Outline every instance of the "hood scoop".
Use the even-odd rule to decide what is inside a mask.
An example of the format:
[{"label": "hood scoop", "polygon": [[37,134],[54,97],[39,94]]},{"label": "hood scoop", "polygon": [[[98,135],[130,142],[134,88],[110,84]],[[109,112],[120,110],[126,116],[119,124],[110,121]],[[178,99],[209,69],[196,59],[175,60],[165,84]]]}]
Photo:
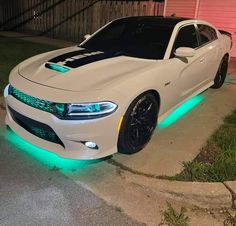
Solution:
[{"label": "hood scoop", "polygon": [[47,68],[61,73],[65,73],[69,71],[70,71],[70,69],[66,67],[55,64],[50,63],[46,63],[45,66]]}]

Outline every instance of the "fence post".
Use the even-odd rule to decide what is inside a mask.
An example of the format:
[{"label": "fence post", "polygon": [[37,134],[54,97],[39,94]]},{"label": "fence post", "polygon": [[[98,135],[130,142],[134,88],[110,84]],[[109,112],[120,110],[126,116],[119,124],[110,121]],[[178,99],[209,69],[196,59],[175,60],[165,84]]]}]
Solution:
[{"label": "fence post", "polygon": [[148,3],[147,8],[148,6],[147,11],[147,15],[152,16],[155,14],[154,11],[154,5],[155,3],[151,0],[149,0]]},{"label": "fence post", "polygon": [[96,31],[99,27],[100,29],[101,23],[101,1],[96,1],[92,7],[92,29],[91,27],[92,33]]},{"label": "fence post", "polygon": [[0,31],[3,30],[3,25],[2,27],[3,21],[3,3],[4,2],[0,1]]}]

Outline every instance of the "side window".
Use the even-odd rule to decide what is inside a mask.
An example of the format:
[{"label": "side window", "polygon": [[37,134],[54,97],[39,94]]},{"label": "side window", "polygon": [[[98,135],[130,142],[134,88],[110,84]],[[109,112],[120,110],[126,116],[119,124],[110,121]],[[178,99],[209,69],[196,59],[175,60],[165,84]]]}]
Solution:
[{"label": "side window", "polygon": [[217,39],[217,34],[215,30],[211,27],[207,25],[200,24],[199,26],[198,24],[198,28],[200,37],[200,44],[203,45],[209,42],[213,41]]},{"label": "side window", "polygon": [[194,25],[187,25],[180,29],[177,35],[177,37],[173,46],[171,54],[171,58],[173,58],[175,57],[174,53],[177,48],[182,47],[187,47],[194,48],[194,49],[198,47],[199,46],[198,41],[196,29]]},{"label": "side window", "polygon": [[197,48],[198,46],[198,42],[196,30],[194,25],[189,25],[180,29],[179,33],[177,34],[177,38],[176,38],[174,46],[174,50],[175,50],[180,47],[184,47]]}]

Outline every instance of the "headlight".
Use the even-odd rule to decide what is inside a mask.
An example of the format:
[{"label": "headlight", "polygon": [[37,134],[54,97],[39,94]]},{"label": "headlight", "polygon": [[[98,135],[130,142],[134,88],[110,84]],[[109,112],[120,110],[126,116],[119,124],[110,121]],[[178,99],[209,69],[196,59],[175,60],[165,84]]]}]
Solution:
[{"label": "headlight", "polygon": [[70,120],[77,119],[77,120],[84,119],[94,119],[106,116],[112,113],[117,109],[117,105],[111,102],[99,102],[95,103],[91,103],[75,104],[69,104],[65,105],[61,104],[62,105],[57,104],[55,105],[55,109],[60,117],[63,119],[72,119]]}]

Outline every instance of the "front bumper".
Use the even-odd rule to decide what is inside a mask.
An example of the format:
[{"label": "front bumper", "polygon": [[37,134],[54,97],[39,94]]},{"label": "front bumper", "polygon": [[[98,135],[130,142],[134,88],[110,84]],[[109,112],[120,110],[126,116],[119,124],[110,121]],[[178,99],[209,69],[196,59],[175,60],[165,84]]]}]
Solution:
[{"label": "front bumper", "polygon": [[[47,150],[65,158],[78,159],[96,159],[105,157],[113,154],[117,152],[118,131],[117,129],[121,115],[120,116],[119,110],[106,117],[92,120],[62,120],[51,114],[31,107],[19,101],[10,95],[8,95],[8,88],[7,86],[4,93],[7,112],[5,123],[17,134],[29,142],[39,147]],[[49,126],[54,131],[64,145],[51,142],[34,135],[18,124],[12,117],[10,113],[10,108],[11,108],[18,113],[26,117]],[[96,143],[99,149],[91,149],[84,145],[83,141],[90,141]]]}]

